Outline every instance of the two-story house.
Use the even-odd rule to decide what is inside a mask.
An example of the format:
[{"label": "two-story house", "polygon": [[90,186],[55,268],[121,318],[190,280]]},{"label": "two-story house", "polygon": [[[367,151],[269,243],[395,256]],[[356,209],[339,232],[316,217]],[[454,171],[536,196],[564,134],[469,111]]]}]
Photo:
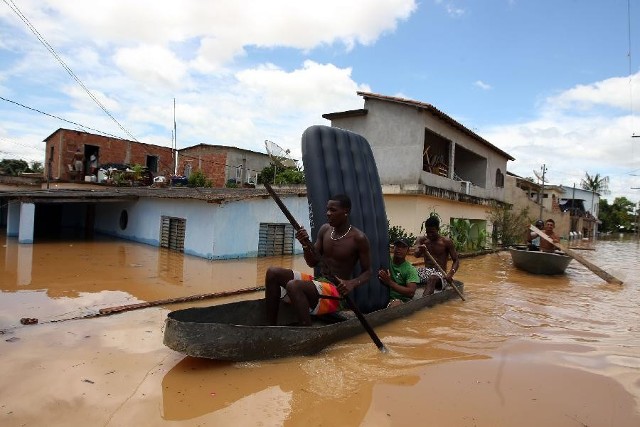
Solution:
[{"label": "two-story house", "polygon": [[375,157],[383,189],[386,211],[391,225],[399,226],[416,235],[420,233],[422,224],[432,211],[441,217],[442,225],[449,224],[452,219],[467,219],[476,224],[478,229],[487,229],[487,210],[492,202],[505,203],[504,181],[508,161],[514,158],[429,103],[365,92],[358,92],[364,99],[364,108],[354,110],[324,114],[323,117],[331,121],[332,126],[349,130],[364,136],[370,144]]}]

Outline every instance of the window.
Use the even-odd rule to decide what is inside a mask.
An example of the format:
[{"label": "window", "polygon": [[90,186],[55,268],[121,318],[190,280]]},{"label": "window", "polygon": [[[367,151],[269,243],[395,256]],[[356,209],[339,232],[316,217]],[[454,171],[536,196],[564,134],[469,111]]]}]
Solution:
[{"label": "window", "polygon": [[293,254],[294,238],[294,232],[293,227],[289,224],[260,223],[259,235],[258,256],[261,257],[277,255],[286,255]]},{"label": "window", "polygon": [[496,187],[504,187],[504,175],[499,168],[498,168],[496,172],[496,179],[495,183]]},{"label": "window", "polygon": [[119,225],[121,230],[126,230],[128,223],[128,214],[127,210],[122,210],[120,216],[119,221]]},{"label": "window", "polygon": [[186,219],[166,216],[161,216],[160,242],[160,246],[173,250],[181,252],[184,252],[184,243],[186,227]]}]

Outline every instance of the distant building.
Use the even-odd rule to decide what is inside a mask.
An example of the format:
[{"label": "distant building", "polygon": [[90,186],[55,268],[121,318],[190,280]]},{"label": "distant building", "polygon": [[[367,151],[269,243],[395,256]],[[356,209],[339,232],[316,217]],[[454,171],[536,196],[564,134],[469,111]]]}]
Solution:
[{"label": "distant building", "polygon": [[224,187],[230,182],[241,186],[257,184],[257,175],[266,167],[270,165],[270,157],[266,154],[233,147],[205,144],[198,144],[178,151],[178,174],[189,177],[192,172],[201,171],[212,183],[212,187]]},{"label": "distant building", "polygon": [[60,128],[44,139],[46,146],[44,166],[44,175],[51,180],[72,180],[76,177],[73,168],[73,159],[75,152],[79,149],[85,159],[83,167],[84,175],[89,175],[91,156],[95,156],[98,166],[106,164],[120,164],[133,165],[138,164],[146,167],[154,176],[160,174],[164,175],[174,172],[172,148],[111,137],[99,135],[81,131]]},{"label": "distant building", "polygon": [[375,158],[382,185],[387,214],[391,225],[400,226],[416,235],[420,233],[422,222],[434,211],[439,214],[445,225],[454,219],[468,219],[477,226],[478,230],[487,229],[487,208],[492,202],[505,203],[504,182],[508,161],[515,159],[508,154],[432,105],[419,101],[364,92],[357,92],[365,101],[363,109],[324,114],[323,117],[331,121],[332,126],[352,131],[365,137],[370,144]]},{"label": "distant building", "polygon": [[524,209],[528,209],[530,219],[532,223],[537,219],[545,220],[550,218],[554,220],[556,225],[555,232],[559,235],[566,238],[571,230],[570,216],[568,212],[564,212],[561,206],[561,198],[564,193],[562,186],[554,185],[545,185],[543,190],[542,185],[509,172],[506,177],[505,184],[506,198],[516,211]]}]

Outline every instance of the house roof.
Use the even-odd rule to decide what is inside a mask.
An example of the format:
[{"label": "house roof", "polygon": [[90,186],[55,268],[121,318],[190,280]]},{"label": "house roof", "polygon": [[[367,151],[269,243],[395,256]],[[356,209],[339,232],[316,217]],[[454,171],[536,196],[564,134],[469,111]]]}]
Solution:
[{"label": "house roof", "polygon": [[[512,156],[497,147],[440,110],[430,104],[403,98],[389,96],[373,93],[358,91],[357,94],[365,99],[371,99],[405,105],[429,112],[441,120],[471,137],[494,151],[499,153],[511,161],[516,160]],[[336,118],[341,118],[359,116],[367,114],[367,109],[362,110],[353,110],[342,112],[325,114],[323,117],[330,120]]]},{"label": "house roof", "polygon": [[[270,197],[269,193],[263,188],[200,188],[178,187],[157,188],[153,187],[104,187],[104,189],[92,189],[88,190],[80,189],[20,190],[0,191],[0,196],[25,202],[38,203],[88,203],[130,201],[142,198],[185,199],[201,200],[210,203],[225,203],[258,198],[266,199]],[[294,188],[275,189],[280,196],[291,196],[306,197],[306,187]]]},{"label": "house roof", "polygon": [[259,154],[264,156],[268,156],[268,154],[247,149],[231,146],[218,145],[201,143],[195,145],[183,148],[178,150],[179,153],[190,150],[198,148],[209,148],[228,149],[232,149],[252,153]]}]

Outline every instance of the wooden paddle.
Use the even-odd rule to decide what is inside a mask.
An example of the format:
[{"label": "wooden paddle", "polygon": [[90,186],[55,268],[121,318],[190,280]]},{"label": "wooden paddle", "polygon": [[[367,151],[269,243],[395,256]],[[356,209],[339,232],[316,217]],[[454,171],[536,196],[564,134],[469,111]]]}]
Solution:
[{"label": "wooden paddle", "polygon": [[623,282],[587,260],[580,255],[559,243],[554,242],[553,240],[542,231],[533,225],[529,228],[533,231],[539,236],[559,249],[564,252],[571,257],[582,264],[594,273],[609,283],[618,284],[623,284]]},{"label": "wooden paddle", "polygon": [[[352,310],[379,350],[383,352],[387,352],[386,348],[377,335],[362,313],[356,305],[351,296],[347,294],[344,298],[348,306]],[[296,231],[302,228],[268,183],[264,183],[265,187],[285,216]],[[317,253],[315,247],[311,241],[307,238],[301,243],[304,248],[311,251],[323,266],[325,271],[330,273],[324,276],[331,281],[336,286],[339,282],[338,278],[331,273],[321,255]]]},{"label": "wooden paddle", "polygon": [[452,279],[450,282],[447,278],[447,274],[444,270],[430,253],[426,247],[425,248],[425,252],[433,263],[441,273],[445,279],[454,289],[458,294],[463,301],[467,301],[466,300],[460,291],[454,283]]}]

